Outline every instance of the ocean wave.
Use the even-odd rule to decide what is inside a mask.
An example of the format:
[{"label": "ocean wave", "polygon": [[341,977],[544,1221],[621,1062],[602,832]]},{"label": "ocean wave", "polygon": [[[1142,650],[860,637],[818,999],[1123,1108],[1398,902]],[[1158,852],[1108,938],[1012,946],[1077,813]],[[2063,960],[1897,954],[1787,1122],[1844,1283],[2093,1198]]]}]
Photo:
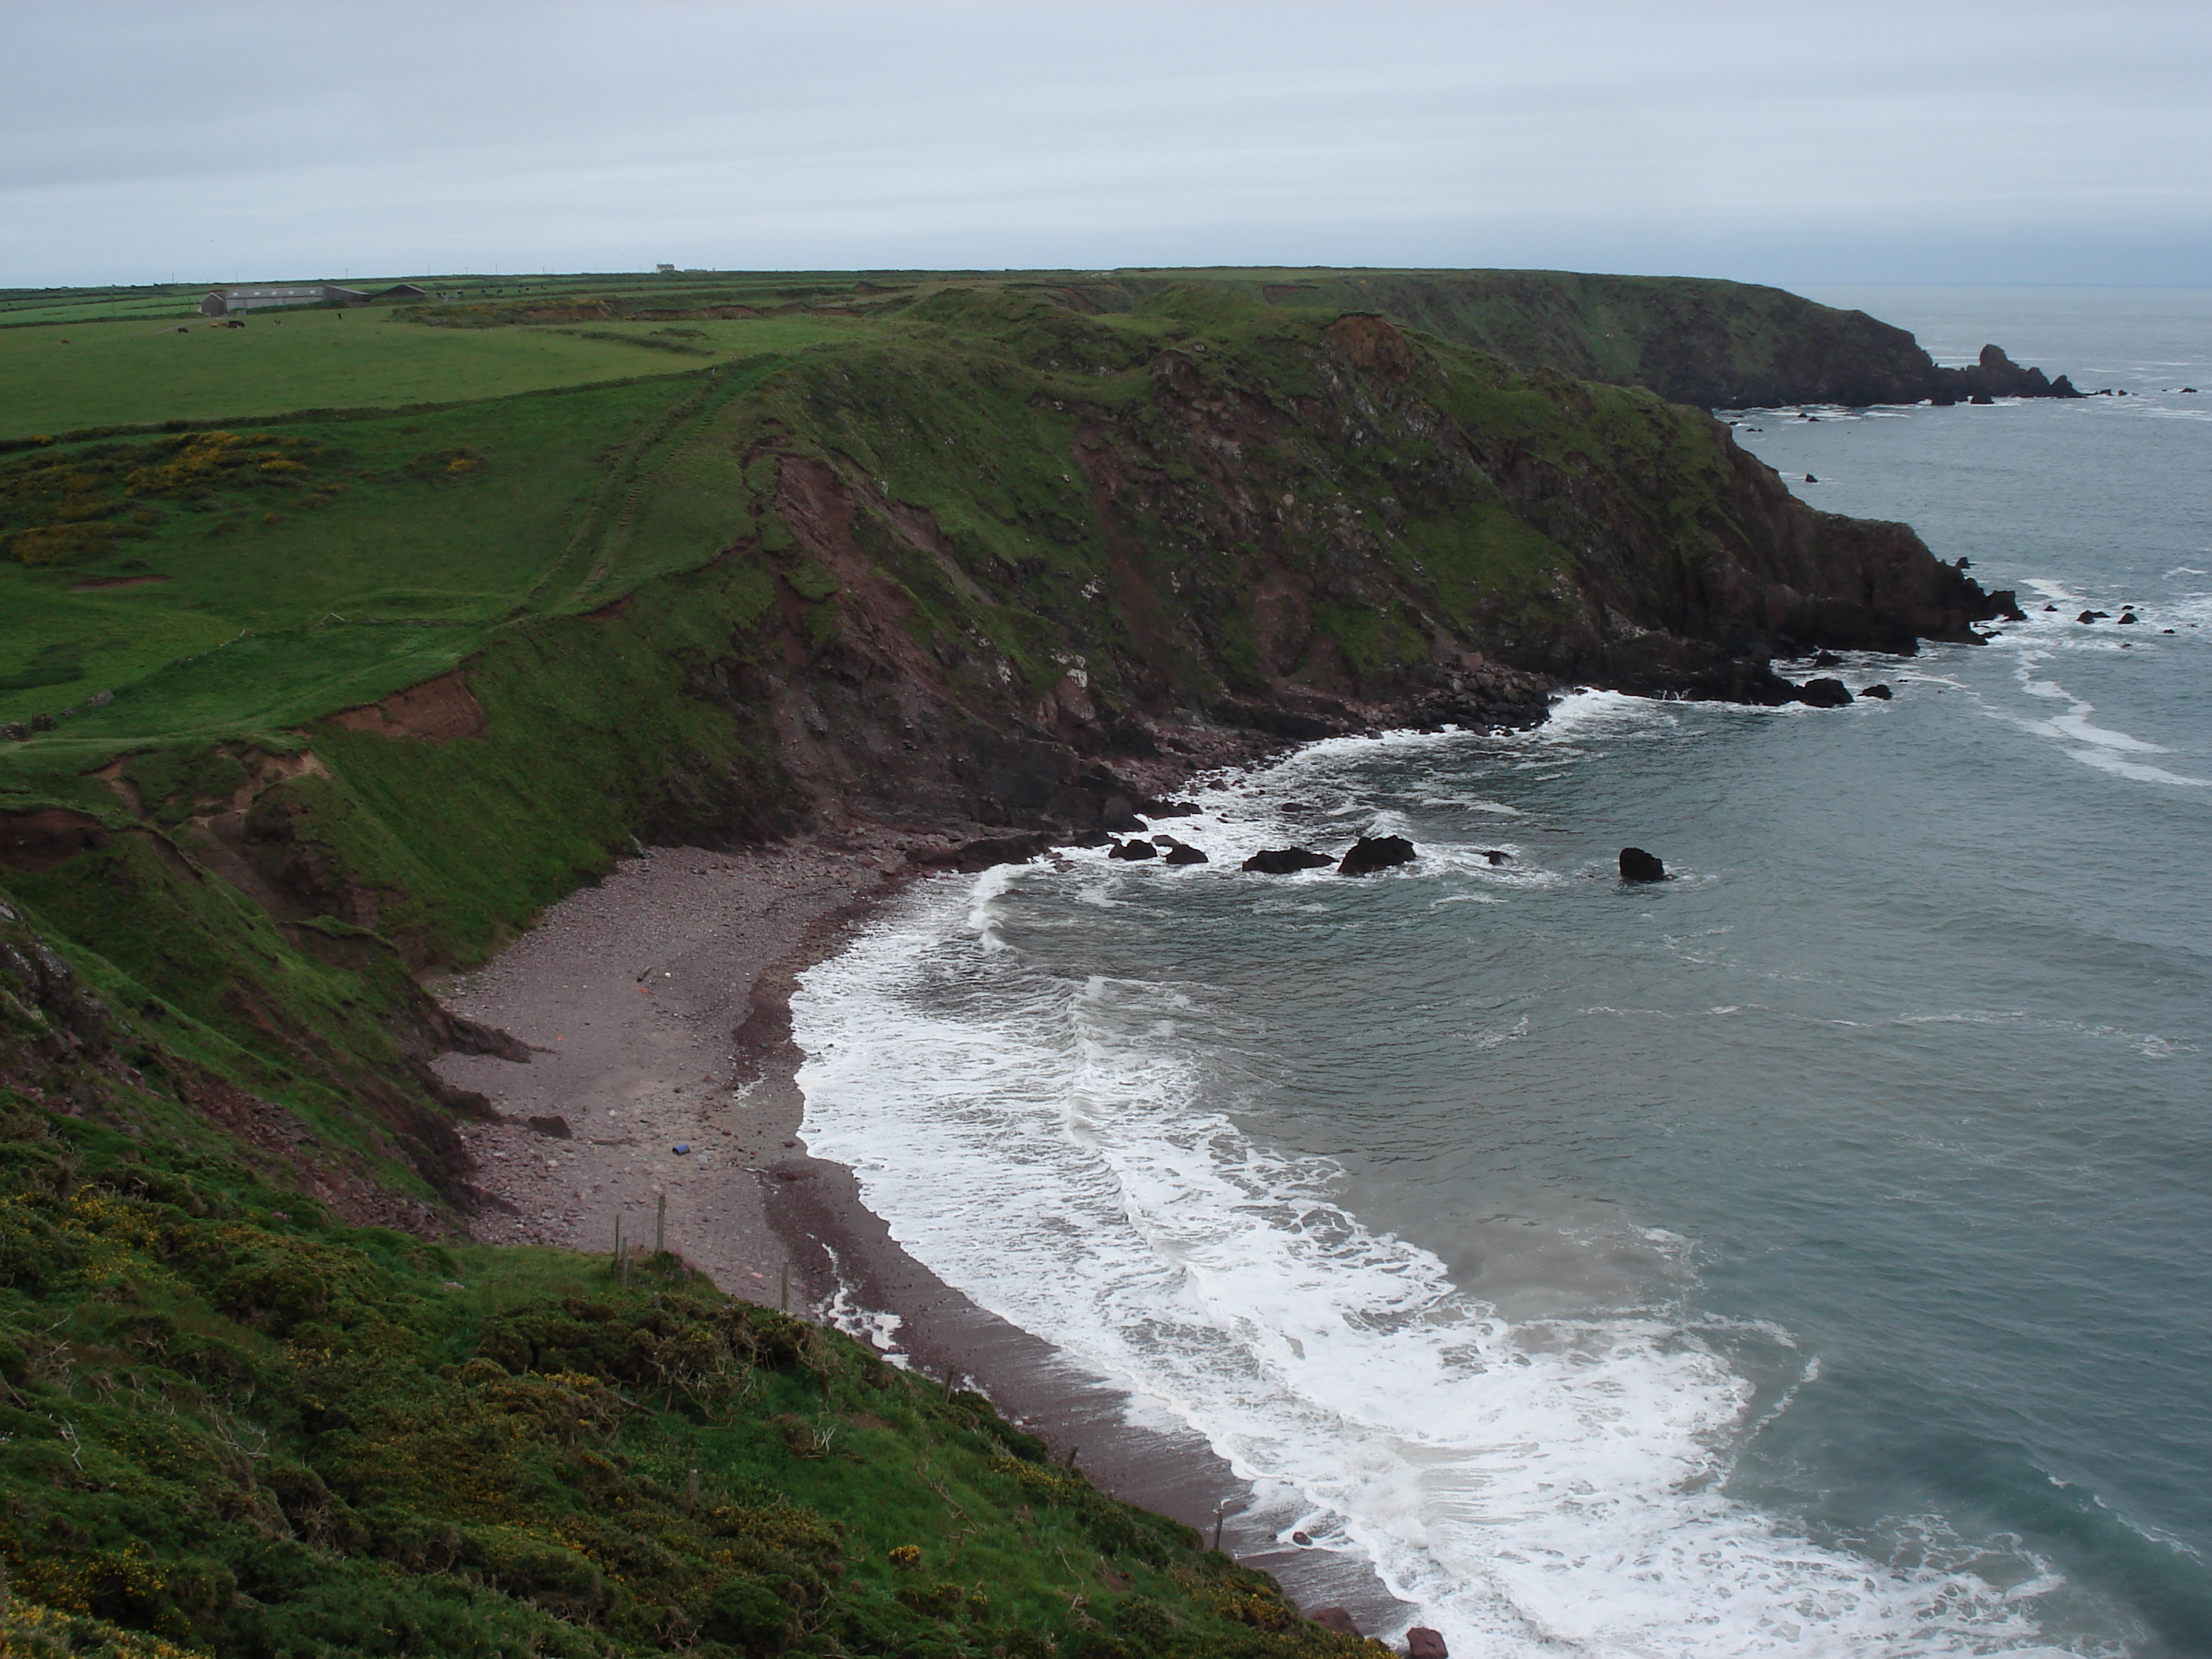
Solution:
[{"label": "ocean wave", "polygon": [[[1776,1409],[1728,1359],[1730,1340],[1666,1307],[1517,1324],[1459,1290],[1439,1257],[1364,1224],[1337,1200],[1338,1167],[1255,1142],[1224,1109],[1222,1021],[1204,986],[1047,972],[1006,939],[1007,899],[1024,884],[1127,880],[1083,865],[1066,875],[1010,871],[924,883],[845,951],[807,972],[792,1001],[810,1150],[848,1164],[899,1242],[952,1285],[1201,1432],[1240,1474],[1292,1500],[1310,1534],[1357,1550],[1462,1653],[1668,1656],[1671,1659],[1771,1653],[1906,1656],[2038,1650],[2031,1612],[1967,1571],[1929,1559],[1906,1571],[1818,1545],[1720,1490],[1736,1449]],[[1509,1042],[1526,1025],[1469,1040]]]},{"label": "ocean wave", "polygon": [[2069,705],[2064,714],[2039,719],[1996,711],[2000,716],[2027,732],[2079,746],[2062,750],[2071,758],[2098,769],[2136,781],[2185,787],[2212,787],[2212,779],[2200,778],[2124,757],[2168,752],[2166,747],[2090,721],[2096,707],[2055,680],[2038,676],[2037,671],[2051,655],[2047,646],[2023,652],[2015,668],[2015,679],[2024,694],[2040,700],[2062,702]]}]

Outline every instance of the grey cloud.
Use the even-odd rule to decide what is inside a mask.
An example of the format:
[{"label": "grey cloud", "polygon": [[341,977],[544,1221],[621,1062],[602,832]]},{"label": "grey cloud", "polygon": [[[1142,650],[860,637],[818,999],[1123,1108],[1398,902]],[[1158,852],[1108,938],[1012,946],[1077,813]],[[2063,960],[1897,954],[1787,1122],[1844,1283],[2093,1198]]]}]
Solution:
[{"label": "grey cloud", "polygon": [[370,9],[84,1],[8,6],[0,90],[0,281],[33,283],[461,268],[625,269],[651,261],[770,267],[1263,263],[1528,263],[1709,270],[1775,281],[1956,280],[2198,280],[2212,223],[2203,174],[2212,13],[2169,3],[1768,5],[1586,0],[1548,3],[887,4],[384,4]]}]

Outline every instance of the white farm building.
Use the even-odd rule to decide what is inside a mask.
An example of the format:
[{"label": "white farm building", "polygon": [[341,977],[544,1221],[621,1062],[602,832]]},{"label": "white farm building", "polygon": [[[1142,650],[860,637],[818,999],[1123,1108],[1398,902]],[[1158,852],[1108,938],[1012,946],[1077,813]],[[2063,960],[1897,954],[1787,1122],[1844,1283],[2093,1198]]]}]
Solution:
[{"label": "white farm building", "polygon": [[295,307],[333,303],[349,306],[368,304],[368,295],[359,291],[332,284],[295,284],[220,289],[208,293],[198,307],[203,316],[219,317],[241,311],[285,307]]}]

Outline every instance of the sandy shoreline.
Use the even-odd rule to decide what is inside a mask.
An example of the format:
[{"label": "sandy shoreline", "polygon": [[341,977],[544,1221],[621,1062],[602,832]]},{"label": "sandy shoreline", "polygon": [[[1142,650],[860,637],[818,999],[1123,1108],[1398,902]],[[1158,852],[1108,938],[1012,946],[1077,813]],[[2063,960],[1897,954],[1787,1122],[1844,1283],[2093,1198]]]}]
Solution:
[{"label": "sandy shoreline", "polygon": [[452,1011],[513,1033],[533,1050],[530,1064],[456,1053],[436,1062],[447,1081],[485,1095],[498,1116],[461,1126],[489,1200],[472,1224],[479,1239],[611,1252],[619,1218],[625,1243],[651,1248],[663,1198],[666,1244],[731,1293],[775,1306],[788,1287],[792,1309],[893,1348],[916,1370],[975,1388],[1116,1494],[1211,1532],[1218,1506],[1228,1506],[1222,1545],[1247,1564],[1273,1573],[1304,1607],[1344,1606],[1366,1632],[1398,1631],[1413,1610],[1390,1596],[1364,1562],[1283,1542],[1294,1516],[1259,1514],[1251,1491],[1194,1431],[1132,1424],[1123,1392],[950,1288],[906,1254],[863,1203],[851,1170],[808,1156],[798,1135],[804,1109],[787,1005],[793,981],[927,867],[916,862],[956,838],[866,827],[752,851],[655,848],[548,908],[539,925],[481,969],[434,987]]}]

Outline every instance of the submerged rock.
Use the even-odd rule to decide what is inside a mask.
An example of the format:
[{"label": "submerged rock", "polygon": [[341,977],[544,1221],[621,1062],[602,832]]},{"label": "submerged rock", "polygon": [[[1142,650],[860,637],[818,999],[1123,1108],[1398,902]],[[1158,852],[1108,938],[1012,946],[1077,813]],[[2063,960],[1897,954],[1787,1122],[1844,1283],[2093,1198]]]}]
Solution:
[{"label": "submerged rock", "polygon": [[1621,879],[1630,882],[1656,882],[1668,879],[1665,866],[1661,859],[1639,848],[1629,847],[1621,849],[1619,855],[1619,866]]},{"label": "submerged rock", "polygon": [[1152,860],[1158,855],[1156,848],[1148,842],[1133,839],[1115,843],[1108,854],[1109,859],[1136,861]]},{"label": "submerged rock", "polygon": [[1512,856],[1510,853],[1498,849],[1484,849],[1482,854],[1491,866],[1501,866],[1511,861]]},{"label": "submerged rock", "polygon": [[1162,851],[1165,863],[1173,866],[1187,866],[1210,862],[1208,855],[1197,848],[1167,836],[1155,836],[1153,840]]},{"label": "submerged rock", "polygon": [[1391,836],[1380,837],[1360,837],[1344,855],[1338,866],[1339,874],[1360,875],[1411,862],[1418,856],[1413,843],[1402,836]]},{"label": "submerged rock", "polygon": [[1885,684],[1876,684],[1863,688],[1858,695],[1863,697],[1885,701],[1892,700],[1893,695],[1892,688]]},{"label": "submerged rock", "polygon": [[2093,623],[2096,621],[2108,617],[2109,613],[2100,611],[2086,610],[2078,615],[2076,621],[2081,623]]},{"label": "submerged rock", "polygon": [[1264,849],[1249,857],[1239,867],[1246,872],[1274,875],[1293,873],[1302,870],[1325,866],[1334,861],[1328,856],[1302,848]]}]

